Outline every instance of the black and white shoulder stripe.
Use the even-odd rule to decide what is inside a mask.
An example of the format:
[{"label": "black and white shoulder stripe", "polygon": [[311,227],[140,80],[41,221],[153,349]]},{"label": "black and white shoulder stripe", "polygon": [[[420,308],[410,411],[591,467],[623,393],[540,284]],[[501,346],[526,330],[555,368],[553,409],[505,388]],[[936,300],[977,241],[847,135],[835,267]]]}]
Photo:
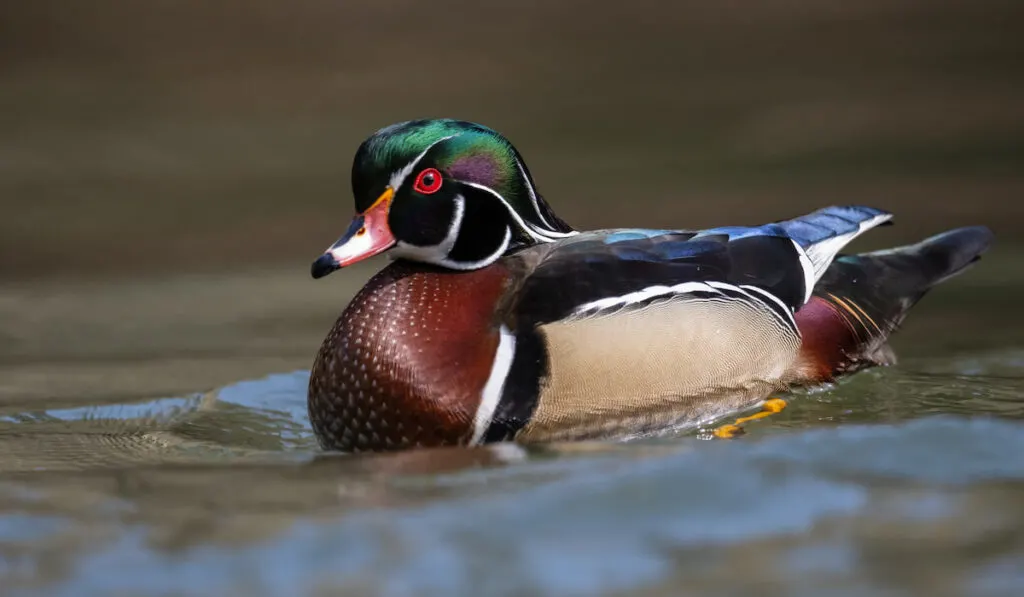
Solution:
[{"label": "black and white shoulder stripe", "polygon": [[622,295],[595,300],[581,305],[562,321],[570,322],[593,317],[613,316],[623,312],[646,308],[652,305],[681,300],[694,301],[731,301],[745,303],[771,314],[783,326],[795,332],[797,328],[792,310],[780,299],[764,289],[749,285],[738,285],[717,281],[691,281],[670,286],[664,285],[656,285]]}]

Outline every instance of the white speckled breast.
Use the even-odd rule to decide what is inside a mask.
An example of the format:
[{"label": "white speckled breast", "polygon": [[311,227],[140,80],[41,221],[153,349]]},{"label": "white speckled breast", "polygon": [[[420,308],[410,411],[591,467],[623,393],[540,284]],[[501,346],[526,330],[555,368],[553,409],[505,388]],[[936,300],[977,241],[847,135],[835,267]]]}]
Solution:
[{"label": "white speckled breast", "polygon": [[398,261],[381,271],[354,297],[323,342],[312,369],[308,397],[309,414],[315,432],[324,448],[350,451],[403,449],[408,447],[459,444],[469,438],[470,428],[497,344],[497,330],[494,310],[505,284],[505,270],[498,266],[467,272],[452,272]]}]

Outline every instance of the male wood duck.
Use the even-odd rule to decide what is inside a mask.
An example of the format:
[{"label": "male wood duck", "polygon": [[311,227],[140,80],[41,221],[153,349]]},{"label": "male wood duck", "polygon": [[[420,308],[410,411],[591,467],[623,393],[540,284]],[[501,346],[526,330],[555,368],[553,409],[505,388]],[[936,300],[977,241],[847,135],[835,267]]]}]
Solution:
[{"label": "male wood duck", "polygon": [[478,124],[455,120],[415,120],[380,129],[358,148],[351,175],[357,214],[348,229],[311,267],[314,279],[386,251],[396,260],[374,276],[350,302],[324,341],[312,369],[308,393],[309,415],[323,448],[354,452],[513,441],[525,443],[635,437],[703,424],[723,415],[759,406],[775,392],[832,381],[838,375],[894,362],[886,341],[911,306],[931,288],[979,258],[993,238],[984,227],[957,228],[914,245],[871,253],[837,256],[842,247],[863,232],[890,221],[890,213],[862,206],[830,207],[794,219],[758,226],[731,226],[698,231],[622,229],[577,232],[556,215],[538,192],[520,153],[501,134]]}]

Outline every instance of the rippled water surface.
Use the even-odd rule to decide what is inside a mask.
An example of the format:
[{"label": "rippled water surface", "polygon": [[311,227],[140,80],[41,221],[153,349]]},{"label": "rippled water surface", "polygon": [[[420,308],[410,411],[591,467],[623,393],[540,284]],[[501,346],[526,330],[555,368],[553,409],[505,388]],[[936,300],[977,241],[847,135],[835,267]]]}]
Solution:
[{"label": "rippled water surface", "polygon": [[[757,2],[563,2],[175,0],[30,1],[3,3],[0,17],[0,596],[243,596],[524,597],[730,595],[1024,597],[1024,117],[1024,2],[1008,0]],[[894,246],[961,225],[990,225],[998,240],[977,268],[935,290],[913,311],[894,342],[900,365],[856,375],[831,388],[793,394],[784,412],[751,423],[736,440],[710,440],[705,429],[631,443],[568,444],[523,450],[513,446],[354,457],[319,453],[306,417],[305,390],[312,355],[345,302],[382,263],[377,259],[313,283],[308,263],[348,226],[350,159],[367,134],[390,123],[428,115],[473,119],[508,134],[555,211],[580,230],[616,226],[699,227],[770,222],[832,204],[865,204],[893,211],[897,224],[858,238],[856,249]]]},{"label": "rippled water surface", "polygon": [[734,441],[709,440],[698,430],[675,437],[629,443],[587,443],[523,449],[508,445],[470,450],[435,450],[383,456],[332,456],[318,453],[305,413],[306,370],[232,383],[209,393],[52,409],[0,409],[0,547],[2,584],[16,594],[79,595],[318,595],[673,595],[689,589],[715,594],[851,595],[855,594],[1020,595],[1024,581],[1024,352],[1007,348],[953,356],[907,359],[898,367],[861,373],[830,389],[795,394],[784,413],[747,425],[748,434]]}]

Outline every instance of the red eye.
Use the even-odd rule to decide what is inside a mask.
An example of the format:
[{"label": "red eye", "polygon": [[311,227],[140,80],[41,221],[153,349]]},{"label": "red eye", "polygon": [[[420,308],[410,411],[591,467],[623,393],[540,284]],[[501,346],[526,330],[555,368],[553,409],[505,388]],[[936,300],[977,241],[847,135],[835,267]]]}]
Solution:
[{"label": "red eye", "polygon": [[419,173],[414,184],[414,189],[418,192],[424,194],[432,194],[436,192],[441,188],[442,182],[442,178],[441,174],[437,169],[431,168],[427,168]]}]

